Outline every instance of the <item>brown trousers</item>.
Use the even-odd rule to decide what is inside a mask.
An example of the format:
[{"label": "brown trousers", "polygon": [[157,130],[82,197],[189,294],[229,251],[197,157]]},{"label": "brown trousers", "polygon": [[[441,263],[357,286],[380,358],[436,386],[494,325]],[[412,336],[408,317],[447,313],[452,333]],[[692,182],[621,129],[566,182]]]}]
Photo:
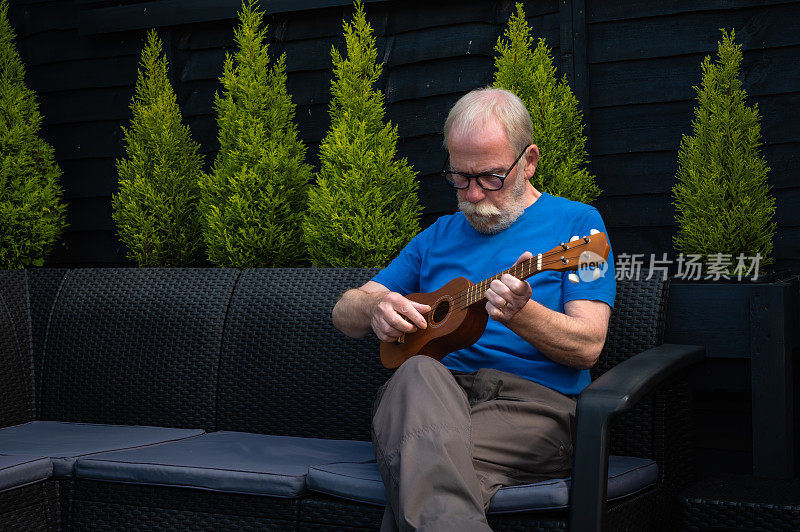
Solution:
[{"label": "brown trousers", "polygon": [[457,531],[462,532],[490,530],[485,515],[491,498],[500,487],[534,482],[567,476],[572,466],[575,400],[546,387],[509,373],[484,368],[472,374],[451,372],[439,362],[427,356],[415,356],[405,362],[378,392],[373,409],[372,437],[377,461],[386,490],[388,502],[381,530]]}]

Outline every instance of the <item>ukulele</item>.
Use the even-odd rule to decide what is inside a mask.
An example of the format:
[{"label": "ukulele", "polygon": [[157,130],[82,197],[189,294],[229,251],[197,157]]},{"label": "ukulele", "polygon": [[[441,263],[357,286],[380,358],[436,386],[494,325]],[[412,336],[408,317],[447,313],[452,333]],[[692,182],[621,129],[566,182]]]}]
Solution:
[{"label": "ukulele", "polygon": [[397,368],[410,357],[417,355],[426,355],[440,360],[450,353],[474,344],[484,332],[488,319],[488,314],[485,308],[486,299],[484,295],[491,282],[506,273],[523,280],[542,271],[568,271],[586,267],[581,276],[571,273],[568,278],[572,282],[599,278],[601,272],[598,267],[607,259],[610,248],[605,233],[592,229],[589,236],[581,237],[573,236],[568,243],[563,243],[547,252],[536,255],[476,284],[463,277],[455,278],[434,292],[408,294],[407,299],[430,306],[431,310],[423,315],[427,323],[427,328],[403,335],[391,342],[380,342],[380,356],[382,364],[389,369]]}]

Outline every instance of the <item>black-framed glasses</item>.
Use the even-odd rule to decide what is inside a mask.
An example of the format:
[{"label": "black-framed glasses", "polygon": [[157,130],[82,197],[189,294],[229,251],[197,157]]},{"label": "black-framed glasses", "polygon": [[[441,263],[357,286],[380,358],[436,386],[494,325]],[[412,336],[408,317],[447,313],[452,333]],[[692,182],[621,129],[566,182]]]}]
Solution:
[{"label": "black-framed glasses", "polygon": [[491,173],[471,174],[456,171],[448,169],[449,153],[447,157],[441,174],[450,185],[457,189],[467,189],[471,179],[476,179],[479,186],[485,190],[491,191],[495,191],[502,188],[505,180],[525,153],[530,145],[527,145],[515,160],[511,166],[504,175],[500,175]]}]

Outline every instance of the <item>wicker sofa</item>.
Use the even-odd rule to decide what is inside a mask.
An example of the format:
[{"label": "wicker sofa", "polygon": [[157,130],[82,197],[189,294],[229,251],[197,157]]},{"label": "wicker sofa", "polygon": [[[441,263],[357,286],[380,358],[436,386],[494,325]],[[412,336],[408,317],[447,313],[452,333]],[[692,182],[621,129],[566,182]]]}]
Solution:
[{"label": "wicker sofa", "polygon": [[[121,269],[0,271],[0,530],[182,530],[187,529],[376,530],[383,512],[383,492],[368,437],[373,393],[391,374],[378,363],[376,338],[352,340],[332,329],[330,310],[342,291],[361,284],[375,273],[368,269]],[[578,407],[575,478],[500,491],[491,504],[490,522],[494,530],[581,530],[668,528],[675,494],[691,480],[687,431],[688,392],[683,372],[704,355],[701,347],[660,345],[666,283],[621,281],[608,339],[592,385],[581,396]]]}]

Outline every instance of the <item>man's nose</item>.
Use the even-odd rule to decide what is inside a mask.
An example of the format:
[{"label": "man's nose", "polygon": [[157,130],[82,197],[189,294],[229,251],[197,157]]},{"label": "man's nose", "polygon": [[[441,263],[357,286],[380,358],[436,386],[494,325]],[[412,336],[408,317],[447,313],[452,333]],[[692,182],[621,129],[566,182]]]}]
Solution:
[{"label": "man's nose", "polygon": [[482,200],[485,196],[485,191],[481,188],[476,179],[470,179],[468,187],[465,191],[466,200],[472,203],[476,203]]}]

